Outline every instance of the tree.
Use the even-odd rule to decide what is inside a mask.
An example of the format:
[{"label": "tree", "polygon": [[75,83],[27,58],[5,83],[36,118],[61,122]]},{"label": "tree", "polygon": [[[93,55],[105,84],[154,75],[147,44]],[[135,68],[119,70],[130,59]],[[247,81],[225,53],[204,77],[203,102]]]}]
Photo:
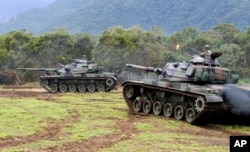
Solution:
[{"label": "tree", "polygon": [[242,74],[244,73],[245,63],[246,65],[244,57],[245,59],[245,53],[239,49],[241,48],[236,44],[222,44],[218,50],[224,54],[220,57],[220,63],[222,67],[226,67],[231,69],[232,70],[237,71],[237,72]]},{"label": "tree", "polygon": [[71,53],[73,54],[71,54],[73,58],[78,58],[84,56],[82,55],[86,55],[89,60],[93,57],[92,56],[91,52],[94,46],[93,47],[93,42],[91,40],[91,36],[89,35],[78,35],[75,42],[74,41],[73,47],[73,51]]},{"label": "tree", "polygon": [[249,67],[250,63],[250,26],[243,34],[239,36],[239,40],[240,44],[239,44],[241,47],[241,51],[245,53],[244,59],[245,63],[244,68],[245,66],[244,72],[244,74],[245,72],[244,77],[249,77],[250,75],[250,71]]},{"label": "tree", "polygon": [[206,33],[207,37],[209,37],[211,39],[214,46],[218,46],[218,47],[222,44],[230,44],[235,42],[236,37],[240,34],[240,30],[237,29],[234,25],[230,24],[220,24],[216,26],[211,30],[207,32]]},{"label": "tree", "polygon": [[124,68],[126,63],[138,64],[148,66],[159,66],[162,62],[164,58],[163,51],[164,53],[164,47],[161,42],[158,38],[159,37],[153,34],[155,33],[143,31],[140,27],[136,26],[128,29],[124,29],[121,27],[113,27],[103,32],[102,36],[100,37],[98,42],[94,50],[93,54],[96,60],[97,61],[103,64],[110,69],[115,69],[115,67]]},{"label": "tree", "polygon": [[6,62],[8,52],[7,51],[6,49],[0,49],[0,64],[1,66],[5,65],[5,60]]},{"label": "tree", "polygon": [[35,53],[33,57],[37,57],[37,58],[41,63],[43,66],[54,67],[58,66],[58,63],[63,63],[63,64],[68,62],[72,59],[68,54],[72,52],[73,48],[73,44],[71,38],[71,36],[66,32],[68,31],[61,30],[57,30],[50,33],[46,33],[42,34],[39,38],[30,44],[31,45],[34,47],[35,45]]},{"label": "tree", "polygon": [[184,30],[173,35],[168,39],[168,49],[173,51],[177,50],[176,46],[179,45],[180,47],[180,51],[186,51],[188,47],[194,47],[189,45],[193,43],[192,42],[196,40],[199,35],[199,33],[196,28],[190,27],[188,27],[184,29]]}]

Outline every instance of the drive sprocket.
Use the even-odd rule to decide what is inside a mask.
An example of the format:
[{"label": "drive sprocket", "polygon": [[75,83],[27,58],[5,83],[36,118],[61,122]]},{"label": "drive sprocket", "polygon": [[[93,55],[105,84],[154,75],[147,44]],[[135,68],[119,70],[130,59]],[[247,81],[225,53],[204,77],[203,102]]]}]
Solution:
[{"label": "drive sprocket", "polygon": [[205,101],[203,97],[197,97],[197,99],[195,101],[194,107],[197,112],[200,112],[204,109],[205,105]]}]

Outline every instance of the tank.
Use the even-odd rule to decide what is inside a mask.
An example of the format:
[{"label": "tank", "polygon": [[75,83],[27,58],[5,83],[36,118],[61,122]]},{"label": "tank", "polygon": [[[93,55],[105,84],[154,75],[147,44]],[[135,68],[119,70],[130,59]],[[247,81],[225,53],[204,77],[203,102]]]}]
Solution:
[{"label": "tank", "polygon": [[227,113],[229,111],[239,112],[239,109],[235,109],[230,103],[225,101],[225,90],[232,89],[239,79],[238,73],[229,69],[221,67],[217,59],[217,58],[223,54],[219,52],[213,52],[209,58],[203,56],[197,55],[192,56],[192,59],[188,62],[175,62],[167,63],[163,68],[151,67],[147,67],[139,65],[130,64],[126,64],[126,68],[128,71],[128,79],[122,83],[123,91],[123,95],[130,112],[138,114],[145,114],[162,115],[168,117],[173,117],[178,120],[184,120],[195,125],[203,124],[205,119],[204,118],[212,114],[219,112],[219,113],[223,112]]},{"label": "tank", "polygon": [[70,63],[66,65],[63,65],[57,68],[17,68],[17,70],[28,71],[42,71],[46,74],[45,75],[39,77],[39,81],[41,86],[42,87],[49,92],[53,93],[58,92],[82,92],[80,93],[87,92],[108,92],[114,89],[116,89],[117,82],[117,78],[115,73],[105,72],[103,71],[101,66],[97,65],[96,63],[92,63],[87,60],[85,56],[84,58],[80,59],[73,59],[73,62]]}]

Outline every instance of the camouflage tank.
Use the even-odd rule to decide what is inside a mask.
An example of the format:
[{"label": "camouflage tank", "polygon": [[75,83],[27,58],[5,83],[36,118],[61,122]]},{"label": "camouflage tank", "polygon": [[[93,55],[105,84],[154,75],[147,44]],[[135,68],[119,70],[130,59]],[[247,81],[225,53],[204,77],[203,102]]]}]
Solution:
[{"label": "camouflage tank", "polygon": [[93,92],[97,92],[95,91],[101,92],[105,91],[106,92],[110,91],[116,88],[117,82],[116,74],[114,73],[107,72],[103,72],[102,67],[94,63],[90,63],[85,57],[82,59],[74,59],[73,62],[66,65],[63,65],[58,68],[17,68],[18,70],[27,71],[41,71],[45,72],[45,75],[40,77],[39,78],[40,85],[46,90],[49,92],[53,93],[58,92],[85,92],[87,91],[92,93]]},{"label": "camouflage tank", "polygon": [[199,124],[203,123],[203,118],[212,113],[219,111],[231,111],[236,110],[224,101],[222,90],[230,88],[227,84],[238,83],[239,76],[233,71],[226,68],[220,67],[216,58],[223,54],[219,52],[213,52],[209,58],[205,58],[204,56],[194,55],[190,62],[181,62],[167,63],[164,68],[146,67],[138,65],[126,64],[126,66],[129,71],[128,79],[122,83],[123,89],[123,95],[128,107],[132,113],[161,115],[162,114],[167,117],[173,117],[178,120],[185,120],[192,124]]}]

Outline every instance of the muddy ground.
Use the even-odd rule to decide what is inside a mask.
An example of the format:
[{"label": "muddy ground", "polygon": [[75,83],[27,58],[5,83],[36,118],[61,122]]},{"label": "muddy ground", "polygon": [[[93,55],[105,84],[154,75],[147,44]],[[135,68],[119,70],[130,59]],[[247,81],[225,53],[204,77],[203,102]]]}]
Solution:
[{"label": "muddy ground", "polygon": [[[104,136],[100,137],[94,137],[87,140],[82,140],[61,145],[51,147],[44,149],[39,150],[42,151],[53,151],[57,152],[66,151],[85,151],[83,152],[91,151],[95,151],[104,147],[109,147],[116,143],[127,139],[134,136],[134,135],[138,134],[138,130],[132,125],[137,122],[143,122],[146,116],[130,114],[128,120],[121,120],[117,122],[114,134]],[[19,145],[21,144],[25,144],[37,141],[42,139],[45,140],[57,140],[61,135],[62,131],[61,131],[64,127],[73,122],[77,122],[79,118],[77,112],[72,111],[72,115],[66,119],[63,120],[58,123],[52,122],[41,132],[39,132],[33,135],[20,137],[11,137],[3,139],[0,139],[0,150],[6,148]],[[39,99],[48,100],[52,102],[57,102],[52,99],[56,96],[60,96],[64,95],[59,93],[57,94],[52,94],[48,93],[42,89],[37,88],[33,89],[22,89],[24,90],[8,89],[0,90],[0,98],[3,97],[17,98],[26,97],[33,97]],[[209,141],[209,144],[214,145],[222,145],[226,146],[229,145],[229,136],[234,135],[239,135],[241,134],[230,131],[223,130],[219,128],[215,128],[211,126],[203,126],[200,131],[194,131],[189,129],[180,131],[180,133],[184,131],[190,134],[198,135],[211,136],[216,136],[220,138],[220,140],[214,140]],[[116,92],[110,92],[113,93],[119,93],[120,89]],[[162,130],[162,132],[168,132],[168,130]],[[120,136],[125,133],[127,136]]]}]

